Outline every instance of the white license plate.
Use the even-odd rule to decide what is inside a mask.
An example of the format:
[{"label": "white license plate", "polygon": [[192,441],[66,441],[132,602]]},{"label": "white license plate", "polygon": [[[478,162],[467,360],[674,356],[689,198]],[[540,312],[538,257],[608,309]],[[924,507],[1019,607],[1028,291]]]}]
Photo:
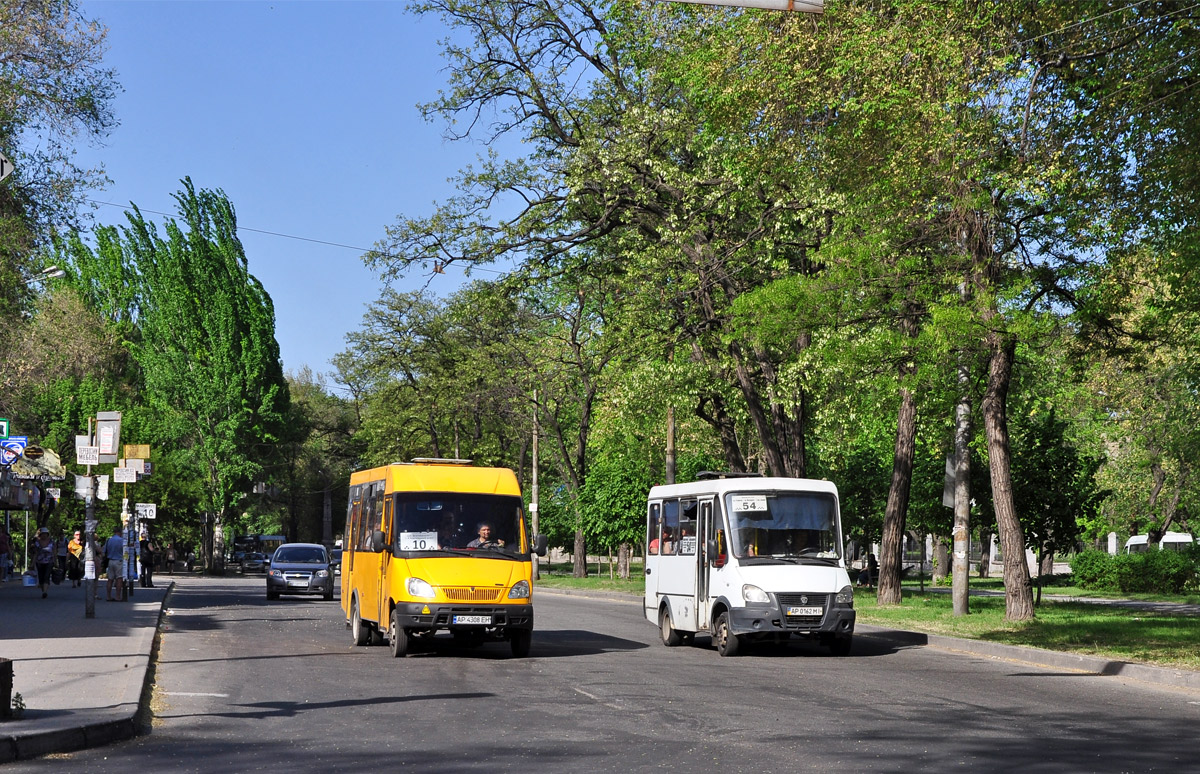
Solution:
[{"label": "white license plate", "polygon": [[481,615],[454,615],[452,623],[457,624],[480,625],[492,625],[492,620],[491,616]]},{"label": "white license plate", "polygon": [[310,584],[308,581],[300,580],[293,580],[288,582],[288,587],[306,587]]},{"label": "white license plate", "polygon": [[817,606],[793,606],[787,608],[787,616],[822,616],[824,611],[823,607]]}]

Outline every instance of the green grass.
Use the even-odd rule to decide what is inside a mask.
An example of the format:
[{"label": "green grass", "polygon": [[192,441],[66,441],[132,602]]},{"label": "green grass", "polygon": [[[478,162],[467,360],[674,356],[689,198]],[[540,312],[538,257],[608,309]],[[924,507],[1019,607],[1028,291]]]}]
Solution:
[{"label": "green grass", "polygon": [[954,617],[951,594],[933,592],[919,593],[906,588],[901,606],[878,607],[873,592],[858,591],[855,603],[859,623],[927,633],[1027,646],[1105,658],[1200,670],[1200,617],[1163,614],[1078,602],[1043,601],[1035,610],[1035,620],[1016,623],[1005,621],[1005,600],[1002,596],[970,597],[968,616]]},{"label": "green grass", "polygon": [[[932,587],[927,578],[924,592],[919,591],[917,579],[904,581],[902,605],[878,607],[874,591],[856,590],[855,604],[858,623],[897,629],[1049,649],[1122,661],[1131,661],[1200,671],[1200,617],[1163,614],[1078,602],[1048,600],[1048,595],[1200,604],[1200,596],[1125,595],[1087,591],[1066,585],[1046,587],[1033,621],[1014,623],[1005,621],[1005,603],[1002,580],[971,578],[971,591],[997,591],[1001,596],[971,596],[968,616],[955,617],[948,586]],[[542,562],[537,587],[619,591],[641,596],[645,592],[641,563],[633,564],[630,580],[611,579],[606,565],[598,575],[594,563],[587,578],[574,578],[570,564],[549,565]]]}]

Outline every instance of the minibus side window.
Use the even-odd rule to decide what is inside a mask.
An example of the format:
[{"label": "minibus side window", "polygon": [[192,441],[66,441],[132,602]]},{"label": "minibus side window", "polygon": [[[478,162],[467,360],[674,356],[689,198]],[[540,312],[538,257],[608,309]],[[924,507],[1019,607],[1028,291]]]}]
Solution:
[{"label": "minibus side window", "polygon": [[661,551],[662,555],[672,555],[676,554],[679,531],[680,504],[678,499],[672,499],[663,501],[663,519]]},{"label": "minibus side window", "polygon": [[698,502],[693,498],[681,501],[681,511],[679,521],[679,538],[677,542],[677,553],[681,555],[696,555]]},{"label": "minibus side window", "polygon": [[660,528],[661,522],[660,507],[660,503],[652,503],[649,507],[649,513],[647,525],[647,546],[648,554],[653,555],[658,555],[660,542]]}]

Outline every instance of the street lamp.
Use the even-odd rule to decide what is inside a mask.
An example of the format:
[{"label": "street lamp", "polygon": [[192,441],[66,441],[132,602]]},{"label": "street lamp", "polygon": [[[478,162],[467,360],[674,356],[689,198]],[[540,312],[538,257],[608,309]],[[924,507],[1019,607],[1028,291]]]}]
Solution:
[{"label": "street lamp", "polygon": [[59,278],[66,276],[66,271],[56,266],[49,266],[44,269],[26,281],[26,285],[45,280]]}]

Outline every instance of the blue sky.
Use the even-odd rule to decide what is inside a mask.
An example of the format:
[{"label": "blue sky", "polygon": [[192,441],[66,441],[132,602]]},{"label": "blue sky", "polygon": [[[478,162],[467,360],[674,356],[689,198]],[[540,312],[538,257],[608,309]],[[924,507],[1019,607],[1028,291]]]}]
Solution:
[{"label": "blue sky", "polygon": [[[483,151],[477,144],[444,142],[441,122],[427,123],[414,106],[435,99],[445,80],[437,41],[447,33],[435,20],[418,20],[399,2],[129,2],[121,0],[84,0],[83,12],[109,27],[107,64],[116,69],[123,90],[113,106],[120,124],[101,146],[80,148],[80,163],[103,163],[113,184],[91,198],[120,206],[99,206],[94,215],[100,224],[121,224],[130,201],[146,211],[172,213],[181,178],[190,176],[197,188],[223,189],[236,208],[251,273],[261,280],[274,300],[284,370],[330,371],[329,359],[344,348],[344,335],[360,325],[366,305],[378,297],[379,286],[360,258],[401,214],[424,215],[453,192],[446,180]],[[430,290],[445,295],[462,283],[462,274],[452,269],[430,281]],[[429,278],[416,275],[395,285],[402,290],[423,286]],[[261,231],[361,248],[351,249],[265,234]]]}]

